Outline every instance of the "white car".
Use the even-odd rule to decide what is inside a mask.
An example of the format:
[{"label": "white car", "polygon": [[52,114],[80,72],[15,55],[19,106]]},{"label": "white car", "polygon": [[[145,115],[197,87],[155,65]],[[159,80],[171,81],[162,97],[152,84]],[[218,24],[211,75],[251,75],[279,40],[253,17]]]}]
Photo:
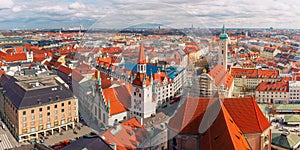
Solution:
[{"label": "white car", "polygon": [[289,131],[293,132],[299,132],[299,128],[294,128]]}]

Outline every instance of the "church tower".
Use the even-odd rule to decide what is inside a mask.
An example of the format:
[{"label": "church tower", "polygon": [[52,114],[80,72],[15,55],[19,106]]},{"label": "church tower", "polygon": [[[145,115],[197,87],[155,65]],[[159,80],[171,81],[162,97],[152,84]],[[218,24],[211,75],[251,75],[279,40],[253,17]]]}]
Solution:
[{"label": "church tower", "polygon": [[222,32],[219,36],[219,44],[218,59],[218,64],[221,64],[225,69],[226,71],[227,69],[227,59],[228,43],[228,36],[225,29],[225,28],[224,24],[222,28]]},{"label": "church tower", "polygon": [[151,115],[156,113],[156,104],[153,100],[152,85],[151,77],[147,76],[146,67],[147,67],[146,62],[146,58],[144,50],[144,46],[141,44],[139,52],[139,56],[137,64],[137,71],[136,76],[132,83],[132,89],[131,106],[130,113],[131,117],[136,117],[139,122],[143,125],[143,122],[144,118],[152,117],[151,116]]}]

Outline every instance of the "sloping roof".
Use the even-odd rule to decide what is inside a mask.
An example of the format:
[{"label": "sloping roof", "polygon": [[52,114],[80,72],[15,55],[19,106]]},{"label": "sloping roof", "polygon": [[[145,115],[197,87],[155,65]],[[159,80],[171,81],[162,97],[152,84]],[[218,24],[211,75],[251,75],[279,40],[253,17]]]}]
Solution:
[{"label": "sloping roof", "polygon": [[[242,132],[243,134],[254,133],[261,133],[271,126],[270,124],[261,111],[257,105],[253,97],[247,98],[225,98],[223,102],[224,105],[229,114],[232,118],[235,123]],[[207,110],[208,105],[210,100],[209,98],[196,98],[188,97],[178,110],[175,116],[170,120],[169,124],[169,128],[173,130],[182,134],[197,134],[204,115]],[[220,109],[216,109],[217,112],[211,113],[212,114],[218,113]]]},{"label": "sloping roof", "polygon": [[262,78],[266,79],[271,78],[279,78],[279,71],[274,69],[270,70],[251,69],[234,68],[231,68],[231,72],[230,72],[233,77],[236,78],[241,78],[243,74],[244,76],[245,74],[246,78]]},{"label": "sloping roof", "polygon": [[149,76],[148,76],[145,74],[143,74],[137,73],[136,77],[133,81],[134,86],[135,85],[142,86],[143,85],[144,77],[145,79],[145,84],[146,86],[150,85],[150,80]]},{"label": "sloping roof", "polygon": [[222,65],[219,64],[213,68],[208,74],[214,79],[214,82],[216,87],[220,87],[222,84],[227,88],[229,89],[231,86],[233,81],[233,77],[228,73]]},{"label": "sloping roof", "polygon": [[82,150],[86,148],[88,150],[98,149],[105,150],[112,150],[112,149],[101,137],[97,136],[94,136],[90,137],[84,137],[80,138],[74,142],[71,143],[65,147],[60,150]]},{"label": "sloping roof", "polygon": [[223,103],[224,105],[227,109],[229,113],[240,129],[244,134],[251,133],[260,133],[264,131],[271,126],[271,125],[261,111],[253,97],[249,97],[247,98],[225,98]]},{"label": "sloping roof", "polygon": [[[108,104],[108,101],[110,101],[110,115],[113,115],[121,113],[127,111],[126,107],[118,100],[123,98],[123,96],[128,98],[130,95],[130,93],[129,92],[125,92],[124,93],[124,89],[127,90],[126,86],[124,86],[125,88],[121,88],[123,87],[122,85],[120,89],[120,87],[111,88],[107,88],[102,90],[106,104]],[[127,95],[119,95],[121,94],[129,94]],[[130,101],[132,99],[126,99]],[[122,91],[123,89],[123,92],[120,91]],[[127,100],[122,100],[125,101]]]},{"label": "sloping roof", "polygon": [[294,134],[290,134],[286,135],[279,133],[273,133],[272,136],[272,144],[277,146],[289,149],[293,149],[294,146],[299,143],[300,139],[300,137],[298,135]]},{"label": "sloping roof", "polygon": [[139,55],[138,64],[146,64],[146,58],[144,50],[145,49],[143,44],[140,45]]},{"label": "sloping roof", "polygon": [[72,69],[68,67],[61,65],[60,65],[57,70],[62,72],[66,74],[66,75],[70,75],[72,73]]},{"label": "sloping roof", "polygon": [[279,82],[261,82],[256,89],[256,91],[271,91],[276,92],[274,91],[279,92],[288,92],[289,90],[288,82],[283,81],[283,82],[281,81],[277,81]]},{"label": "sloping roof", "polygon": [[[213,124],[209,127],[207,131],[202,134],[200,138],[200,149],[211,150],[218,150],[222,149],[227,150],[231,149],[242,150],[250,150],[250,148],[244,136],[227,111],[223,104],[218,100],[217,102],[212,105],[220,105],[220,111]],[[209,107],[208,109],[214,109],[213,107]]]},{"label": "sloping roof", "polygon": [[28,60],[27,59],[26,53],[17,53],[15,54],[9,54],[5,55],[3,59],[7,62],[22,61]]},{"label": "sloping roof", "polygon": [[[29,107],[30,107],[47,103],[51,103],[55,101],[63,100],[71,98],[73,98],[73,95],[70,89],[67,88],[63,85],[59,83],[55,84],[57,85],[42,87],[40,88],[27,90],[21,87],[17,82],[19,82],[15,77],[11,77],[4,83],[3,87],[7,93],[3,94],[8,97],[9,100],[13,103],[16,108]],[[47,76],[48,80],[51,78],[58,77],[56,76]],[[40,104],[38,103],[38,99],[42,103]],[[59,98],[58,99],[55,97],[59,96]],[[51,102],[49,99],[51,96]]]},{"label": "sloping roof", "polygon": [[138,145],[142,143],[145,138],[149,135],[147,131],[143,128],[132,128],[131,126],[127,126],[127,121],[131,123],[129,124],[139,124],[139,123],[135,118],[134,120],[130,119],[118,125],[113,128],[108,129],[107,131],[100,135],[104,137],[104,138],[107,143],[112,143],[116,144],[117,148],[117,150],[124,150],[133,149],[137,149]]}]

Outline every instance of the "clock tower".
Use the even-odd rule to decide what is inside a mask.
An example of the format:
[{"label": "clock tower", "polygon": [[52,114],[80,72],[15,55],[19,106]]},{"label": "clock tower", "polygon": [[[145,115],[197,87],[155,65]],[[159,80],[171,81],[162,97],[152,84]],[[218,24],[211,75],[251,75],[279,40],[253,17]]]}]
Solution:
[{"label": "clock tower", "polygon": [[151,77],[147,76],[146,69],[146,59],[144,51],[144,46],[141,44],[139,52],[139,57],[137,65],[137,71],[136,76],[132,83],[132,91],[131,104],[130,113],[131,117],[136,117],[138,121],[142,124],[143,124],[144,117],[145,118],[151,117],[151,115],[156,113],[156,104],[153,100],[152,89],[152,84]]},{"label": "clock tower", "polygon": [[226,71],[227,69],[227,59],[228,43],[228,36],[226,32],[225,31],[225,27],[224,24],[222,28],[222,32],[219,36],[219,44],[218,59],[218,64],[222,65],[225,69]]}]

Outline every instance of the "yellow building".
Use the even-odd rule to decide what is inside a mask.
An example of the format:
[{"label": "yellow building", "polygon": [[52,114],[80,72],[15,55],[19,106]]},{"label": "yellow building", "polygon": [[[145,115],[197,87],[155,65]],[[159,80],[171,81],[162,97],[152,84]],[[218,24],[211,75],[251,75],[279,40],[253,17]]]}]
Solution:
[{"label": "yellow building", "polygon": [[3,89],[1,98],[4,104],[3,117],[5,123],[12,134],[20,143],[28,140],[35,140],[39,138],[66,130],[73,129],[75,124],[78,120],[78,102],[71,91],[62,80],[62,79],[55,75],[50,76],[30,77],[26,76],[12,77],[8,78],[6,82],[2,85]]}]

